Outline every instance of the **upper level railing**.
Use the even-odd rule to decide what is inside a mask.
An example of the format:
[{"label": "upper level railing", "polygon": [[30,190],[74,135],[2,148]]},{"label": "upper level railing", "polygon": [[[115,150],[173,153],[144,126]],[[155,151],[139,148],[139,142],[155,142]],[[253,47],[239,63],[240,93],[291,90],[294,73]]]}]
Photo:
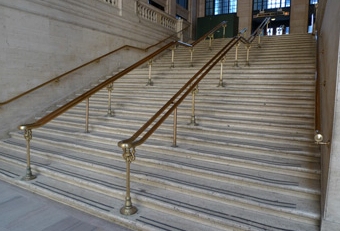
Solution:
[{"label": "upper level railing", "polygon": [[[215,55],[176,93],[137,131],[129,138],[118,143],[118,146],[122,148],[123,152],[123,157],[126,162],[126,189],[125,206],[121,208],[120,212],[125,215],[131,215],[137,212],[137,208],[132,205],[130,194],[130,163],[135,160],[136,147],[144,143],[156,130],[173,112],[174,114],[174,131],[173,146],[176,146],[176,142],[177,108],[191,92],[192,94],[192,108],[191,125],[197,125],[195,118],[195,95],[198,90],[198,85],[202,79],[206,76],[215,65],[224,61],[225,57],[230,50],[241,42],[246,44],[248,48],[254,39],[259,33],[266,26],[270,19],[266,18],[256,31],[247,39],[246,39],[239,34],[233,38]],[[247,55],[247,62],[248,60],[248,53]],[[222,27],[224,24],[220,24]]]},{"label": "upper level railing", "polygon": [[175,17],[171,17],[170,15],[165,14],[162,11],[150,6],[149,4],[142,2],[138,1],[136,2],[137,6],[137,12],[138,16],[142,18],[161,25],[165,27],[174,31],[176,30],[177,19]]},{"label": "upper level railing", "polygon": [[120,2],[123,0],[100,0],[107,3],[115,7],[118,7]]}]

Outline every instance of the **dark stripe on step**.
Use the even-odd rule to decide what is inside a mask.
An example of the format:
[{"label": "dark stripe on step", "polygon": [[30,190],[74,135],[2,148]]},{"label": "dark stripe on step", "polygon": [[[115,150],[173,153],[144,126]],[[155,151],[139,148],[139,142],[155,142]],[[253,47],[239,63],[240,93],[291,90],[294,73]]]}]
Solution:
[{"label": "dark stripe on step", "polygon": [[21,176],[17,174],[4,169],[0,169],[0,173],[8,177],[13,178],[14,178]]},{"label": "dark stripe on step", "polygon": [[219,153],[212,151],[207,152],[203,150],[192,148],[190,148],[186,150],[189,150],[195,152],[206,154],[208,155],[211,154],[218,156],[222,156],[237,159],[239,159],[253,161],[257,162],[262,163],[273,165],[285,166],[292,167],[301,167],[301,164],[287,163],[276,161],[274,161],[262,159],[250,157],[246,157],[238,155],[227,153]]},{"label": "dark stripe on step", "polygon": [[[153,177],[157,179],[161,179],[179,184],[198,188],[223,194],[224,195],[232,196],[240,198],[248,199],[254,201],[265,204],[279,207],[292,208],[296,208],[296,204],[287,202],[273,201],[262,198],[255,197],[250,195],[242,194],[220,189],[189,182],[184,181],[179,179],[170,177],[142,171],[135,170],[131,170],[131,173],[144,175]],[[125,168],[116,166],[109,164],[93,161],[83,158],[75,158],[74,156],[58,153],[56,155],[62,156],[74,159],[88,163],[94,164],[107,167],[111,169],[115,169],[120,171],[125,172]],[[48,169],[54,169],[59,171],[60,173],[63,172],[66,174],[76,176],[85,180],[89,180],[90,178],[85,179],[80,175],[75,173],[67,172],[66,170],[58,169],[54,167],[47,166],[43,164],[33,161],[32,164],[44,167]],[[95,179],[92,181],[102,182],[99,184],[105,184],[108,186],[113,187],[114,185]],[[124,190],[119,185],[115,185],[115,189]],[[25,158],[15,158],[23,162],[25,162]]]},{"label": "dark stripe on step", "polygon": [[162,223],[158,221],[144,217],[145,216],[140,216],[141,219],[136,219],[136,221],[138,221],[148,225],[150,225],[159,229],[161,229],[165,231],[176,231],[174,230],[181,231],[186,231],[186,230],[172,226],[168,225],[169,224]]},{"label": "dark stripe on step", "polygon": [[114,209],[114,207],[108,206],[106,205],[90,199],[86,198],[80,196],[61,189],[59,189],[50,185],[37,181],[36,181],[32,183],[32,184],[45,189],[47,190],[55,193],[72,199],[86,204],[97,208],[108,212],[113,209]]},{"label": "dark stripe on step", "polygon": [[240,217],[224,213],[220,211],[214,211],[214,210],[198,206],[168,198],[153,194],[139,191],[135,193],[139,195],[146,194],[147,194],[149,198],[153,198],[156,200],[182,208],[191,210],[211,216],[243,224],[257,228],[259,228],[265,230],[272,230],[291,231],[295,231],[293,230],[287,229],[263,224],[259,222],[254,221]]}]

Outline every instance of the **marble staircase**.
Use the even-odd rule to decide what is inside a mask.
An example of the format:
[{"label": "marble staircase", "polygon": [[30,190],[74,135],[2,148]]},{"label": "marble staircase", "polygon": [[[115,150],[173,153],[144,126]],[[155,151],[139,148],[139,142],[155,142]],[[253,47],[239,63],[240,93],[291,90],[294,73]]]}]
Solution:
[{"label": "marble staircase", "polygon": [[217,87],[220,76],[220,65],[216,66],[201,82],[196,97],[195,113],[198,126],[189,125],[191,117],[191,96],[178,107],[177,147],[173,147],[173,116],[169,117],[159,129],[142,145],[136,148],[136,159],[131,165],[131,190],[132,202],[138,209],[137,215],[123,216],[118,211],[124,205],[125,187],[125,165],[121,149],[116,145],[119,141],[128,138],[137,130],[191,77],[226,43],[228,39],[214,40],[211,51],[207,46],[209,41],[204,41],[195,48],[194,67],[190,66],[190,53],[187,48],[179,47],[175,50],[175,66],[171,68],[171,51],[154,61],[152,67],[153,86],[146,86],[149,70],[146,65],[134,71],[115,82],[112,94],[112,108],[115,116],[107,116],[108,92],[104,89],[90,98],[90,120],[89,133],[85,133],[85,102],[73,108],[41,128],[33,130],[31,145],[32,172],[38,177],[31,181],[20,181],[26,165],[26,143],[21,131],[12,131],[11,137],[0,142],[0,179],[91,214],[122,225],[134,230],[262,230],[285,231],[318,231],[320,221],[320,155],[318,146],[313,143],[314,125],[314,104],[315,42],[311,35],[287,35],[275,37],[263,37],[261,48],[252,45],[250,56],[250,66],[244,66],[246,49],[240,44],[238,67],[234,66],[235,48],[227,55],[223,71],[224,87]]}]

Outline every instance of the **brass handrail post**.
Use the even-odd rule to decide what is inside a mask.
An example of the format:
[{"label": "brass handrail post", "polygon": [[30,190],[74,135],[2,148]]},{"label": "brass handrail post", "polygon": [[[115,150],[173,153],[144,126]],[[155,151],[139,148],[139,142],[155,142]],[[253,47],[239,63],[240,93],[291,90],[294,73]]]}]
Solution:
[{"label": "brass handrail post", "polygon": [[237,44],[235,46],[236,50],[235,51],[235,58],[234,65],[232,66],[237,67],[238,67],[238,48],[240,44],[238,41]]},{"label": "brass handrail post", "polygon": [[123,145],[122,147],[123,151],[123,155],[122,155],[126,162],[126,188],[125,205],[120,209],[120,213],[123,215],[131,215],[135,214],[138,210],[136,207],[132,205],[132,203],[130,193],[130,166],[131,162],[135,160],[135,149],[133,148],[131,153],[130,147],[127,145]]},{"label": "brass handrail post", "polygon": [[224,63],[226,59],[227,58],[223,57],[220,62],[220,75],[219,82],[217,86],[218,87],[225,87],[224,83],[223,82],[223,63]]},{"label": "brass handrail post", "polygon": [[32,174],[30,164],[30,141],[32,138],[32,130],[26,128],[24,131],[24,136],[26,140],[27,148],[27,161],[26,174],[23,178],[22,176],[22,180],[27,181],[31,180],[36,178],[36,176]]},{"label": "brass handrail post", "polygon": [[195,108],[195,95],[198,93],[199,89],[198,91],[198,86],[196,86],[192,91],[192,111],[191,120],[189,124],[188,125],[198,126],[200,124],[196,123]]},{"label": "brass handrail post", "polygon": [[194,50],[192,46],[190,49],[191,56],[190,54],[190,59],[191,67],[193,67],[193,54]]},{"label": "brass handrail post", "polygon": [[250,64],[249,59],[249,54],[251,46],[252,45],[248,44],[246,46],[247,52],[246,57],[246,61],[245,66],[248,66],[249,68]]},{"label": "brass handrail post", "polygon": [[174,110],[173,121],[173,143],[172,147],[177,147],[177,106]]},{"label": "brass handrail post", "polygon": [[108,109],[107,116],[110,117],[114,116],[114,111],[112,110],[111,103],[111,96],[113,89],[113,82],[112,82],[107,86],[108,94]]},{"label": "brass handrail post", "polygon": [[[261,35],[261,32],[258,36],[258,42],[257,46],[260,48],[261,48],[261,37],[260,39]],[[268,25],[268,24],[267,23],[267,25]]]},{"label": "brass handrail post", "polygon": [[175,46],[171,48],[172,52],[171,63],[171,68],[174,68],[174,62],[175,50]]},{"label": "brass handrail post", "polygon": [[225,24],[222,25],[223,29],[223,38],[225,38],[226,33],[226,29],[227,25]]},{"label": "brass handrail post", "polygon": [[146,85],[147,86],[153,86],[153,81],[152,83],[151,77],[152,63],[153,62],[152,59],[151,60],[150,59],[148,63],[149,69],[148,81]]},{"label": "brass handrail post", "polygon": [[214,39],[214,34],[210,34],[212,35],[209,35],[209,50],[212,50],[212,39]]},{"label": "brass handrail post", "polygon": [[88,133],[89,131],[89,96],[86,100],[86,108],[85,123],[85,133]]}]

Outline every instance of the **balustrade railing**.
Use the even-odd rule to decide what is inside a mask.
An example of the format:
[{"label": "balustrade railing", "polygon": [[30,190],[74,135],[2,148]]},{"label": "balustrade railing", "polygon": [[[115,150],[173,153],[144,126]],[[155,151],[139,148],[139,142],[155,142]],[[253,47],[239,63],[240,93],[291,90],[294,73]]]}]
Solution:
[{"label": "balustrade railing", "polygon": [[174,17],[172,17],[164,12],[161,11],[149,4],[143,2],[137,1],[136,2],[136,12],[138,16],[146,20],[162,25],[162,26],[171,30],[176,31],[177,25],[177,19]]},{"label": "balustrade railing", "polygon": [[107,3],[113,6],[118,7],[119,6],[119,2],[123,0],[100,0]]}]

